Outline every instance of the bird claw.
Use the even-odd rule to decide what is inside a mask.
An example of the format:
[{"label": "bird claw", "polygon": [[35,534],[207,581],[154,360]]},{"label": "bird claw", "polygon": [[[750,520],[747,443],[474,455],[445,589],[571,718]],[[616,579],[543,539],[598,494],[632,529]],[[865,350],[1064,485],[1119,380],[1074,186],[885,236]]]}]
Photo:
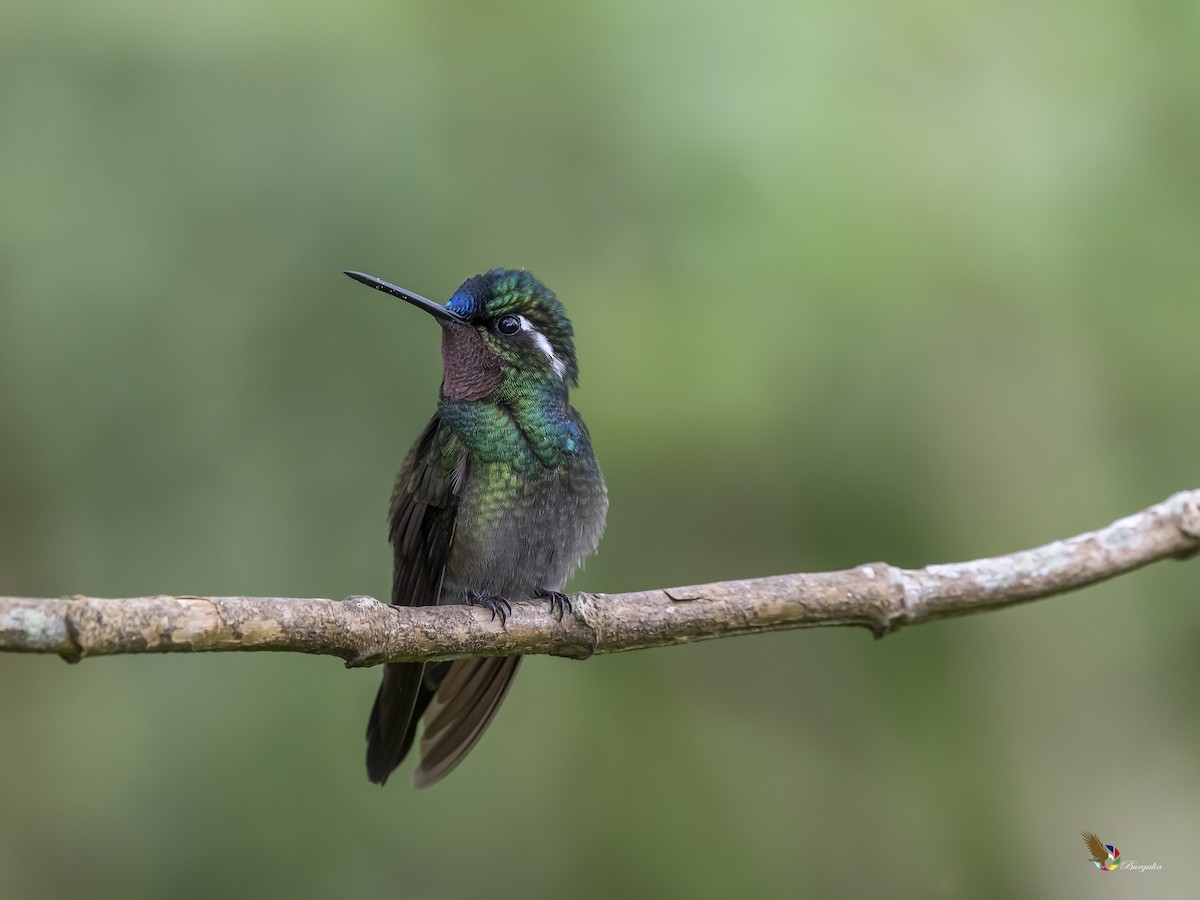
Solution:
[{"label": "bird claw", "polygon": [[558,591],[541,590],[535,594],[535,598],[549,600],[549,610],[551,615],[556,615],[557,620],[561,622],[566,612],[572,610],[571,602],[568,596]]},{"label": "bird claw", "polygon": [[472,606],[479,606],[490,611],[493,622],[499,614],[502,627],[506,624],[507,617],[511,612],[511,603],[505,598],[498,595],[484,595],[480,594],[470,598],[467,603]]}]

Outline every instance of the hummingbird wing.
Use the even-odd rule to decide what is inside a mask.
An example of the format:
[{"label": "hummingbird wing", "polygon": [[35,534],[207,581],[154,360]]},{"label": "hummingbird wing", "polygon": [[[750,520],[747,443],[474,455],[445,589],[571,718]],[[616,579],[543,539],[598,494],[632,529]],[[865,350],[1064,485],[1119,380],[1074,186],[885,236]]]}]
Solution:
[{"label": "hummingbird wing", "polygon": [[[410,451],[396,479],[390,506],[389,538],[394,550],[392,601],[393,605],[437,605],[468,462],[466,449],[450,429],[435,414]],[[385,665],[383,680],[375,701],[367,729],[367,764],[370,780],[381,785],[406,756],[412,745],[418,724],[449,664],[396,663]]]},{"label": "hummingbird wing", "polygon": [[1084,842],[1092,857],[1092,861],[1103,864],[1108,860],[1109,855],[1107,849],[1099,838],[1093,832],[1083,831],[1082,836]]}]

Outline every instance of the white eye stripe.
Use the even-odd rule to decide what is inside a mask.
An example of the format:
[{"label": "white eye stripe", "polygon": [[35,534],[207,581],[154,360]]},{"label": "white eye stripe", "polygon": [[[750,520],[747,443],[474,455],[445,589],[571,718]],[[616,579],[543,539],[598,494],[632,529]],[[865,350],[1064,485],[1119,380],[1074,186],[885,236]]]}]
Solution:
[{"label": "white eye stripe", "polygon": [[565,372],[565,365],[556,355],[551,344],[545,335],[535,329],[526,317],[518,315],[522,330],[532,332],[534,344],[546,355],[554,371],[561,381]]}]

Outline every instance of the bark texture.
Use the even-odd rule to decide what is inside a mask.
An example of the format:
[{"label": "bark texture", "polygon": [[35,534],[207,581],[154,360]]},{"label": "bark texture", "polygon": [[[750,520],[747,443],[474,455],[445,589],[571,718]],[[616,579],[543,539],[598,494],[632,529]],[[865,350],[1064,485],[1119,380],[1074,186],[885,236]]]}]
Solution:
[{"label": "bark texture", "polygon": [[864,626],[879,638],[905,626],[1005,607],[1074,590],[1168,558],[1185,559],[1200,553],[1200,491],[1186,491],[1098,530],[1009,555],[909,570],[879,562],[837,572],[803,573],[620,594],[575,594],[570,612],[557,622],[544,602],[515,603],[505,626],[482,609],[467,607],[394,607],[357,595],[343,600],[260,597],[155,596],[121,599],[0,597],[0,651],[57,654],[72,663],[91,656],[137,653],[244,651],[287,651],[338,656],[350,666],[485,656],[547,654],[574,658],[774,630],[823,626]]}]

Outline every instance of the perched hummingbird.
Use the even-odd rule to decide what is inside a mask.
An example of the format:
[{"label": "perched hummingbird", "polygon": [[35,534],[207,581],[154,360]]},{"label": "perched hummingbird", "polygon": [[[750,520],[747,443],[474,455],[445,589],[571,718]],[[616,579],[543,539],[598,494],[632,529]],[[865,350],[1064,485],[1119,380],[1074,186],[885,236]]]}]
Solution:
[{"label": "perched hummingbird", "polygon": [[[495,269],[465,280],[445,306],[361,272],[345,271],[352,279],[402,299],[431,314],[442,329],[443,380],[437,412],[409,452],[396,479],[390,505],[390,539],[394,552],[392,604],[405,606],[465,603],[484,607],[504,622],[514,600],[545,599],[560,618],[570,601],[560,592],[569,576],[598,545],[607,513],[607,491],[583,421],[567,398],[578,377],[572,326],[556,296],[527,271]],[[410,751],[422,715],[425,722],[413,784],[419,789],[440,781],[467,756],[494,717],[519,667],[520,656],[431,663],[387,663],[367,728],[367,770],[371,780],[382,785]]]}]

